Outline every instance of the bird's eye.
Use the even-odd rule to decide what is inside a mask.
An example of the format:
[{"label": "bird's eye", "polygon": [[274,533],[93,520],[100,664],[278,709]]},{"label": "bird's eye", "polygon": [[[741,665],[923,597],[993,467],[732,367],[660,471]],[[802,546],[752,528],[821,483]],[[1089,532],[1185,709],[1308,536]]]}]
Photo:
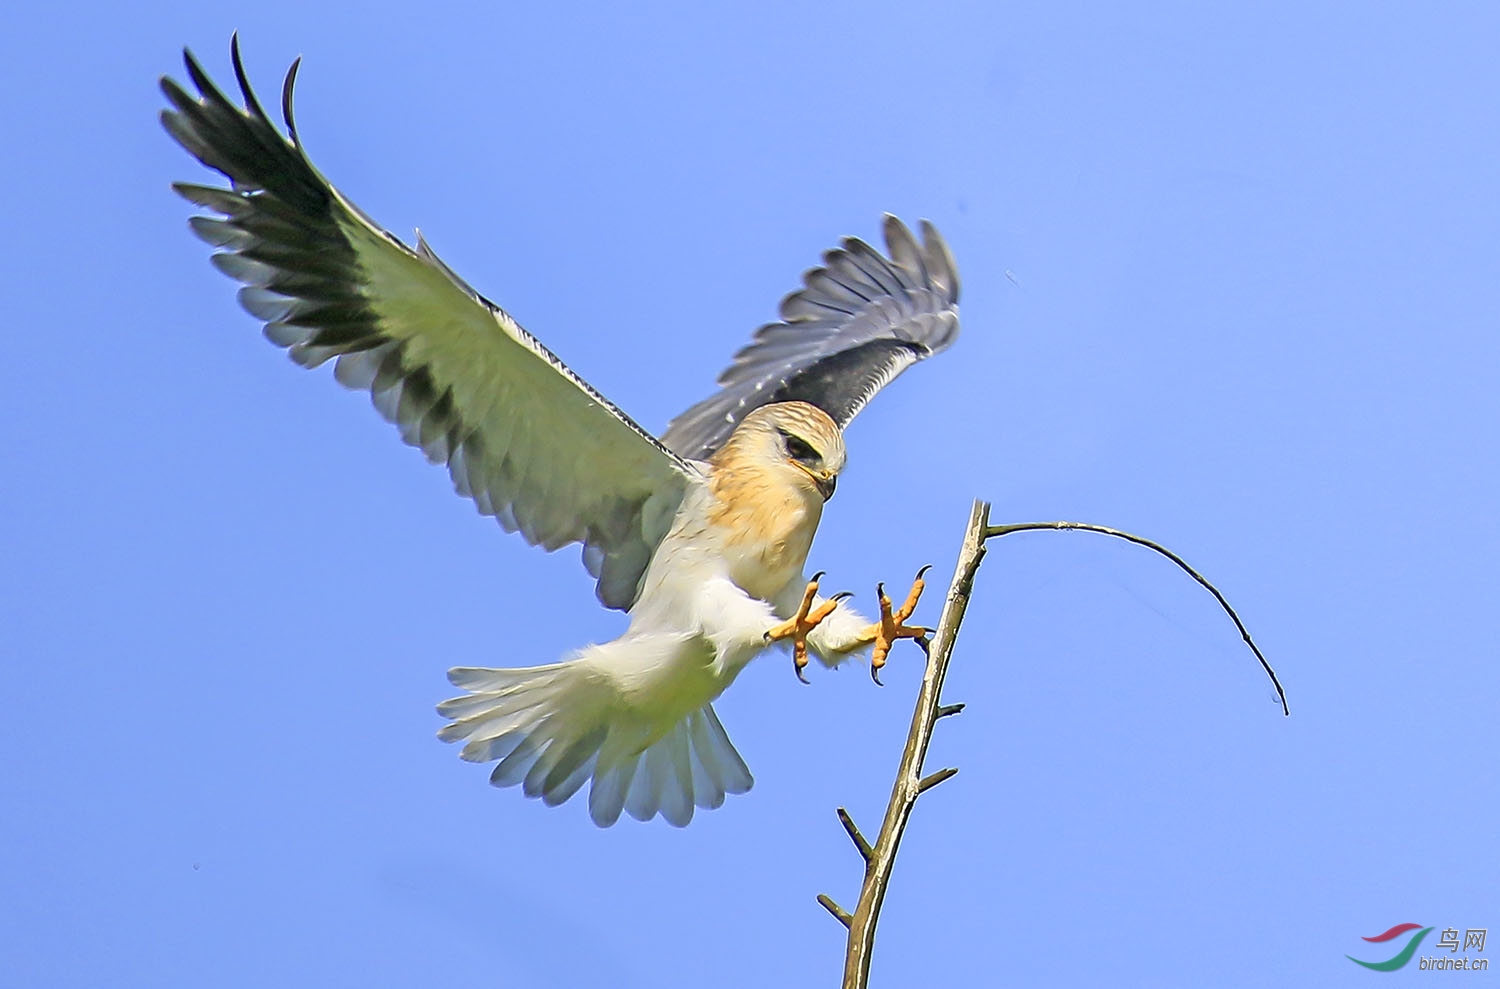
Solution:
[{"label": "bird's eye", "polygon": [[795,435],[785,434],[785,439],[788,455],[793,459],[806,464],[812,464],[821,460],[820,455],[806,441]]}]

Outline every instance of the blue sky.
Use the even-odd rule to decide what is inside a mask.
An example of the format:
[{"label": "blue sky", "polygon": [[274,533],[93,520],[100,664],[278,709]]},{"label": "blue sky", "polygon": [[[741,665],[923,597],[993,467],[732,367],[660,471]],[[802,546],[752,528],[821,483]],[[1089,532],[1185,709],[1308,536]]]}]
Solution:
[{"label": "blue sky", "polygon": [[208,178],[157,126],[159,74],[178,75],[185,43],[223,80],[235,28],[263,97],[302,53],[298,124],[316,164],[376,219],[405,237],[417,225],[446,260],[650,429],[690,404],[823,249],[847,233],[875,239],[881,212],[936,221],[961,266],[964,332],[953,351],[905,375],[850,428],[851,462],[810,561],[861,598],[931,561],[945,584],[972,498],[991,499],[995,521],[1080,518],[1156,537],[1195,562],[1237,605],[1288,687],[1290,719],[1213,601],[1160,558],[1083,534],[1012,536],[990,547],[945,694],[969,708],[940,727],[931,762],[962,770],[918,805],[889,894],[871,984],[1358,985],[1381,978],[1345,960],[1391,953],[1359,939],[1398,924],[1500,927],[1495,633],[1497,341],[1499,18],[1488,5],[894,5],[633,6],[267,3],[232,11],[197,3],[32,5],[13,13],[0,44],[7,154],[0,156],[8,351],[0,376],[18,417],[0,463],[1,963],[14,985],[835,985],[844,933],[813,901],[823,891],[852,906],[860,869],[832,811],[842,803],[871,830],[883,810],[920,675],[914,649],[896,654],[881,691],[860,670],[815,673],[805,688],[779,656],[752,665],[718,707],[758,783],[684,830],[630,822],[599,832],[579,801],[555,810],[493,787],[434,738],[449,665],[533,665],[617,632],[571,549],[546,557],[479,516],[356,395],[288,363],[238,308],[167,183]]}]

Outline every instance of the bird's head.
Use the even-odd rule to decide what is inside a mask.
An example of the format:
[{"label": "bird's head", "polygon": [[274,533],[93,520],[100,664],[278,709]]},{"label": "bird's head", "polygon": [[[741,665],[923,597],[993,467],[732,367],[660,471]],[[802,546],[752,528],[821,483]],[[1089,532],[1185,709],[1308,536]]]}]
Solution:
[{"label": "bird's head", "polygon": [[768,469],[780,474],[792,485],[818,494],[824,502],[833,496],[838,475],[845,465],[846,453],[840,430],[828,415],[813,405],[803,402],[783,402],[762,406],[746,416],[713,460],[726,466]]}]

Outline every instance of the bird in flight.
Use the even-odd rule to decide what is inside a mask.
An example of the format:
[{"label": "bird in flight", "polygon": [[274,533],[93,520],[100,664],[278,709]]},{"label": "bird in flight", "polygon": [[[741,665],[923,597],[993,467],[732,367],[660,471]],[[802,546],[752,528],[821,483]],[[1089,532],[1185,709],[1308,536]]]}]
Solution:
[{"label": "bird in flight", "polygon": [[512,669],[455,668],[448,678],[463,694],[440,704],[442,740],[463,742],[462,759],[495,764],[490,779],[557,806],[590,782],[587,807],[596,825],[609,827],[623,811],[644,822],[659,814],[676,827],[751,786],[751,776],[711,704],[753,658],[775,644],[790,645],[799,679],[810,655],[831,667],[868,648],[876,675],[894,641],[925,636],[927,629],[907,624],[922,590],[921,574],[899,609],[879,589],[880,619],[864,619],[837,596],[825,600],[804,571],[813,535],[847,457],[842,430],[879,390],[909,366],[950,346],[958,333],[958,276],[945,242],[924,220],[919,241],[899,219],[884,218],[885,256],[857,238],[845,238],[780,306],[781,321],[761,327],[719,378],[719,391],[680,414],[657,439],[565,366],[507,313],[469,287],[418,237],[413,248],[378,226],[316,171],[301,147],[291,108],[297,61],[282,86],[284,137],[252,93],[235,38],[230,53],[244,107],[231,103],[186,50],[185,67],[197,95],[164,77],[164,128],[190,154],[231,181],[227,188],[177,182],[175,191],[208,213],[190,218],[192,231],[215,247],[212,263],[242,285],[238,300],[295,362],[311,369],[332,359],[337,382],[370,392],[375,408],[434,464],[447,465],[456,490],[505,527],[549,551],[577,542],[602,604],[628,612],[629,628],[615,641],[582,647],[561,663]]}]

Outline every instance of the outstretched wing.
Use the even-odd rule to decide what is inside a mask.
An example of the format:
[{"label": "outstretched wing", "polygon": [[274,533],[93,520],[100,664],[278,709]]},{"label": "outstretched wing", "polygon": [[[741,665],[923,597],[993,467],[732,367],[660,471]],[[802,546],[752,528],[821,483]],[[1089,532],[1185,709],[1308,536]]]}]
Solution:
[{"label": "outstretched wing", "polygon": [[283,137],[252,94],[235,40],[231,53],[246,109],[233,106],[186,51],[186,69],[199,94],[197,99],[166,77],[161,86],[173,109],[161,112],[165,129],[191,154],[232,181],[229,189],[177,183],[178,193],[217,215],[192,217],[192,230],[217,248],[214,265],[245,285],[238,297],[248,312],[265,322],[265,335],[305,368],[336,358],[334,377],[345,386],[370,390],[375,407],[433,462],[447,465],[457,490],[506,528],[549,550],[580,541],[603,604],[628,609],[652,554],[668,529],[695,468],[674,455],[575,374],[504,312],[460,281],[419,238],[415,251],[373,223],[319,174],[300,147],[290,107],[297,63],[286,76],[282,108],[291,140]]},{"label": "outstretched wing", "polygon": [[823,266],[805,272],[803,288],[784,298],[779,309],[783,321],[762,326],[718,379],[721,390],[671,421],[662,442],[685,459],[705,459],[719,448],[740,421],[758,406],[797,399],[818,406],[843,428],[878,391],[909,366],[946,348],[957,337],[959,282],[953,259],[939,233],[924,219],[921,245],[900,220],[887,214],[883,223],[889,259],[858,238],[850,237],[824,255]]}]

